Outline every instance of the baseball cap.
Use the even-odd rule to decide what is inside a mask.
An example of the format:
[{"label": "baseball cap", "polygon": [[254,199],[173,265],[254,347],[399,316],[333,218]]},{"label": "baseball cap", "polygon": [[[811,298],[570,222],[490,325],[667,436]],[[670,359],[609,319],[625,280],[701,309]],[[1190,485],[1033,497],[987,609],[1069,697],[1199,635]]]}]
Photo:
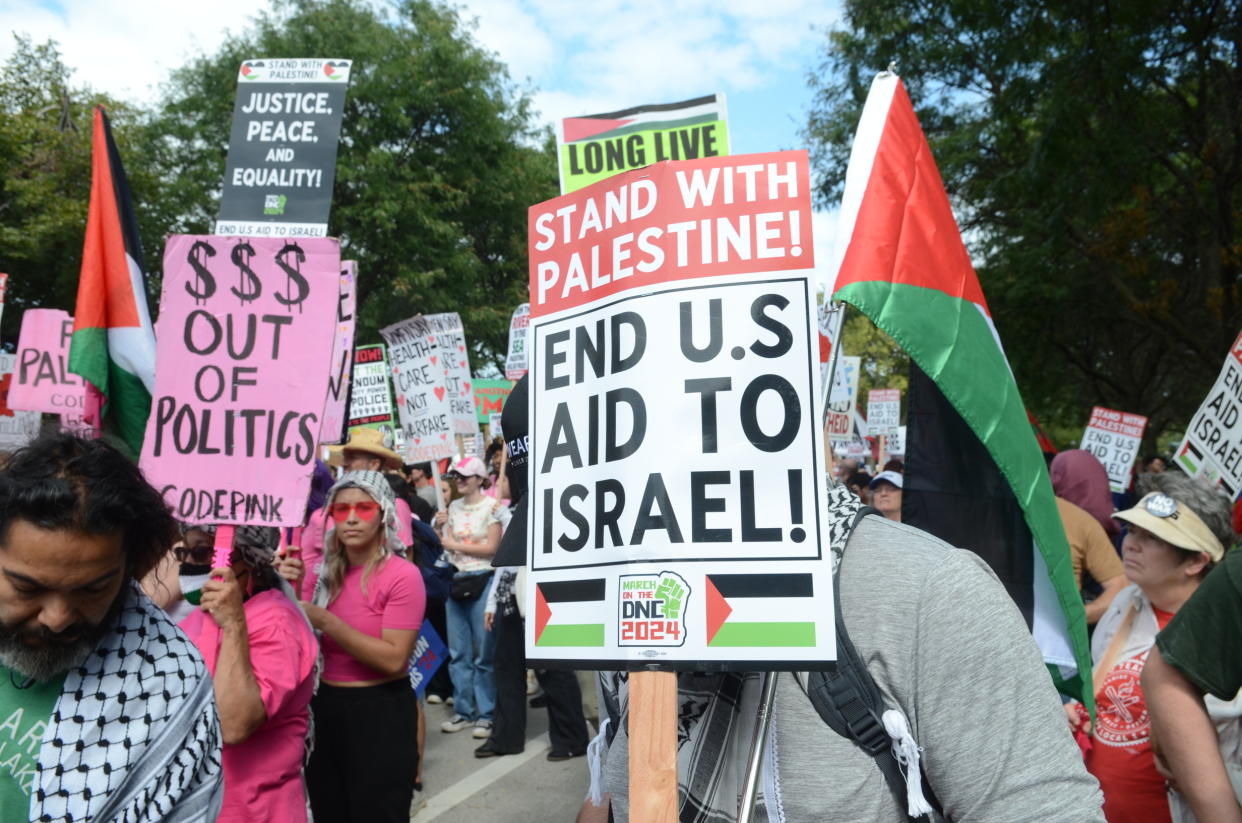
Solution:
[{"label": "baseball cap", "polygon": [[450,473],[459,475],[463,477],[474,476],[487,479],[488,475],[486,468],[480,459],[474,456],[465,458],[459,462],[450,469]]},{"label": "baseball cap", "polygon": [[873,478],[869,484],[869,488],[874,490],[880,482],[887,482],[899,489],[903,489],[903,475],[895,471],[890,470],[886,471],[882,471]]},{"label": "baseball cap", "polygon": [[1203,520],[1190,508],[1183,503],[1162,492],[1152,492],[1143,497],[1134,508],[1114,513],[1113,518],[1139,526],[1177,548],[1207,553],[1214,562],[1218,562],[1224,557],[1225,549]]}]

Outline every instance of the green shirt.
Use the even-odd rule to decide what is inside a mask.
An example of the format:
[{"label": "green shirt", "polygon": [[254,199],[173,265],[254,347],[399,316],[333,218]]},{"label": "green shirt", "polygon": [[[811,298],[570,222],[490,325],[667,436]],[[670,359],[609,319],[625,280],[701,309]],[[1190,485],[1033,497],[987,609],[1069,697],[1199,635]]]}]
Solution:
[{"label": "green shirt", "polygon": [[1157,637],[1156,643],[1164,660],[1177,669],[1198,688],[1224,701],[1232,701],[1242,686],[1242,548],[1229,552]]},{"label": "green shirt", "polygon": [[57,701],[61,694],[65,678],[63,674],[45,683],[35,683],[27,688],[18,688],[25,678],[0,665],[0,821],[25,821],[29,819],[30,798],[37,785],[37,760],[45,731]]}]

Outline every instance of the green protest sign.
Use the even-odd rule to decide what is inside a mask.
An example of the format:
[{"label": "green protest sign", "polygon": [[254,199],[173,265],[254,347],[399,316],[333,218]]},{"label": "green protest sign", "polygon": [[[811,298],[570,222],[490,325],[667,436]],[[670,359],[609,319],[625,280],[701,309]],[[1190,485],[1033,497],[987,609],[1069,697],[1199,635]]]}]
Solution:
[{"label": "green protest sign", "polygon": [[558,138],[559,168],[562,194],[572,192],[615,174],[665,160],[686,160],[730,154],[724,94],[715,94],[679,102],[641,106],[619,111],[562,119]]}]

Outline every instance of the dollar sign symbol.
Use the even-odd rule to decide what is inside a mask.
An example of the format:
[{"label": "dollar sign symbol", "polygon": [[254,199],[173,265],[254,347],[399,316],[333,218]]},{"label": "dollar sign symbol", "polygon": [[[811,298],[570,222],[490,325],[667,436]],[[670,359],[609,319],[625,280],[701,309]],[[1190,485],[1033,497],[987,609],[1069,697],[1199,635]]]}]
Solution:
[{"label": "dollar sign symbol", "polygon": [[[206,267],[207,258],[215,256],[217,252],[209,243],[202,241],[196,241],[191,247],[187,257],[188,264],[195,270],[195,280],[192,287],[188,281],[185,285],[186,291],[195,299],[196,305],[203,305],[215,292],[217,287],[214,277]],[[201,250],[203,254],[201,261],[196,255]]]},{"label": "dollar sign symbol", "polygon": [[[290,294],[296,285],[297,291],[296,297],[286,297],[278,292],[274,294],[275,299],[289,308],[292,313],[292,307],[297,306],[301,314],[301,304],[309,294],[309,282],[300,274],[300,264],[306,261],[305,253],[297,243],[288,243],[276,254],[275,261],[287,274],[286,294]],[[286,259],[287,254],[295,258],[295,266],[290,266]]]},{"label": "dollar sign symbol", "polygon": [[242,306],[257,299],[262,293],[261,282],[249,263],[255,252],[251,244],[244,241],[237,244],[232,250],[230,256],[232,261],[238,268],[239,272],[238,287],[229,289],[233,294],[240,299]]}]

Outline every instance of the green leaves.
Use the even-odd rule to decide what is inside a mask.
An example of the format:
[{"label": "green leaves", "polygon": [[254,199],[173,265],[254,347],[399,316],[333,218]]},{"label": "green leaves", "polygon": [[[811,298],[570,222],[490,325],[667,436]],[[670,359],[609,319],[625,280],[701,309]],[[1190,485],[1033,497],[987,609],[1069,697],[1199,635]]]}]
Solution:
[{"label": "green leaves", "polygon": [[847,3],[841,28],[828,35],[821,69],[811,80],[818,96],[805,133],[812,143],[822,203],[836,205],[855,125],[872,76],[895,59],[925,128],[1027,406],[1058,430],[1081,430],[1093,404],[1150,415],[1149,442],[1190,418],[1242,323],[1238,225],[1242,210],[1242,83],[1238,50],[1242,39],[1239,2],[1168,3],[1145,0],[1123,4],[965,0],[931,4],[907,0]]}]

